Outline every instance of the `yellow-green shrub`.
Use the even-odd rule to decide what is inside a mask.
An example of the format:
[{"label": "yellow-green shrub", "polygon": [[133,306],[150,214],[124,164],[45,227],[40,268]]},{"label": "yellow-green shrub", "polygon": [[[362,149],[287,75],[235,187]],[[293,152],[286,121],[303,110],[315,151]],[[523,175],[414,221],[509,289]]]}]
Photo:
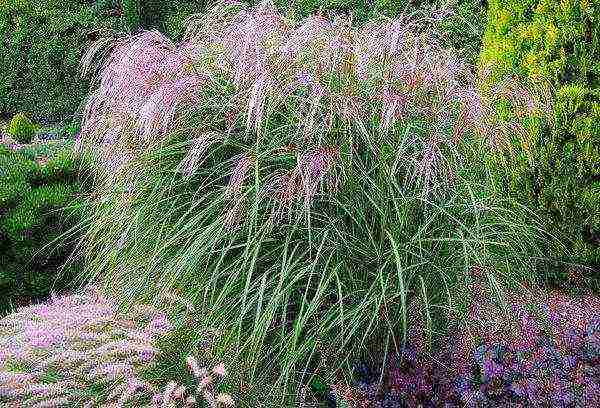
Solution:
[{"label": "yellow-green shrub", "polygon": [[14,115],[8,127],[7,131],[14,139],[20,143],[29,143],[33,137],[37,128],[37,126],[23,113],[19,113]]},{"label": "yellow-green shrub", "polygon": [[[600,265],[600,41],[600,0],[493,0],[489,2],[488,23],[484,36],[479,65],[483,89],[490,91],[509,75],[525,78],[533,85],[550,84],[553,103],[544,111],[529,111],[520,122],[527,131],[527,137],[514,137],[500,155],[508,171],[502,172],[512,191],[520,195],[523,199],[546,212],[549,225],[557,232],[567,232],[573,239],[570,244],[578,260],[596,266]],[[517,112],[516,105],[508,103],[506,119]],[[524,90],[525,98],[533,101],[536,97],[532,89]]]}]

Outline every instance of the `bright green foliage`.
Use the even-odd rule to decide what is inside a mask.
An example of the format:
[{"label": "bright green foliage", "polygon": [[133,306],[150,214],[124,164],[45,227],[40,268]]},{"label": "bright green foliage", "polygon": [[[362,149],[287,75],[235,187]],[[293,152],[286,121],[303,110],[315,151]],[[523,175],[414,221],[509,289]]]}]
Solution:
[{"label": "bright green foliage", "polygon": [[0,2],[0,73],[0,115],[7,116],[22,111],[31,113],[33,119],[39,122],[50,121],[58,121],[72,115],[77,109],[88,91],[89,83],[79,75],[79,64],[85,47],[89,40],[95,39],[104,28],[118,28],[121,23],[121,17],[108,15],[109,10],[91,7],[89,1],[77,0],[11,0]]},{"label": "bright green foliage", "polygon": [[577,83],[595,90],[599,84],[600,64],[598,60],[600,31],[599,21],[600,3],[596,0],[492,0],[489,5],[488,24],[484,37],[485,46],[481,54],[481,67],[490,66],[494,68],[490,79],[495,83],[507,74],[517,72],[534,80],[547,77],[557,84]]},{"label": "bright green foliage", "polygon": [[[600,1],[596,0],[525,0],[501,1],[490,1],[489,15],[480,58],[480,67],[485,88],[498,83],[507,76],[515,74],[527,78],[534,85],[549,82],[553,89],[554,104],[547,111],[527,114],[524,123],[529,137],[512,142],[512,156],[508,163],[508,180],[512,190],[525,200],[546,211],[548,222],[556,233],[566,233],[573,238],[572,247],[578,260],[594,266],[600,265],[600,12]],[[516,111],[504,100],[506,118]]]},{"label": "bright green foliage", "polygon": [[7,131],[17,142],[25,144],[30,142],[34,135],[37,128],[35,124],[23,113],[19,113],[14,115],[8,127]]},{"label": "bright green foliage", "polygon": [[[0,314],[3,314],[18,302],[33,299],[46,297],[53,285],[59,269],[73,249],[68,245],[54,245],[54,241],[80,218],[84,200],[75,195],[82,190],[80,183],[76,181],[77,160],[72,156],[69,145],[63,142],[38,148],[34,146],[14,151],[0,144]],[[69,279],[73,277],[77,267],[70,264],[53,288],[58,291],[68,286]],[[63,207],[70,207],[62,212]]]},{"label": "bright green foliage", "polygon": [[140,27],[140,4],[138,0],[122,0],[122,9],[125,19],[127,26],[130,30],[134,30]]}]

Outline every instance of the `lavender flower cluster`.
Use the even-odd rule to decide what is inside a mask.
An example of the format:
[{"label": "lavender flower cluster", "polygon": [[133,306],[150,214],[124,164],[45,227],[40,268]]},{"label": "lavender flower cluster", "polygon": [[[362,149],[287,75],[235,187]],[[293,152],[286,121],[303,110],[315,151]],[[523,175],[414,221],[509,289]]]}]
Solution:
[{"label": "lavender flower cluster", "polygon": [[[118,386],[114,390],[128,389],[123,395],[132,393],[137,389],[154,389],[136,376],[136,371],[140,366],[150,363],[159,352],[153,345],[156,339],[170,330],[170,323],[164,314],[152,308],[139,306],[130,317],[118,316],[114,307],[94,290],[84,294],[59,297],[53,296],[49,303],[24,307],[0,320],[0,401],[8,406],[73,406],[74,402],[94,404],[94,396],[88,391],[96,384],[116,382]],[[108,398],[121,400],[117,394]]]},{"label": "lavender flower cluster", "polygon": [[359,378],[352,395],[348,391],[346,398],[353,401],[351,406],[388,408],[395,407],[587,407],[600,406],[600,298],[589,295],[581,299],[574,299],[557,292],[548,292],[537,305],[515,296],[510,303],[510,311],[517,321],[516,325],[502,319],[496,322],[503,328],[495,332],[478,328],[453,332],[444,340],[445,347],[427,354],[418,335],[409,340],[399,353],[393,354],[386,364],[384,382],[378,387],[379,371],[361,364],[356,371]]},{"label": "lavender flower cluster", "polygon": [[205,367],[200,367],[194,356],[189,356],[186,360],[187,366],[191,373],[198,382],[197,388],[191,390],[173,380],[169,382],[162,393],[155,394],[152,399],[153,407],[162,407],[175,408],[179,406],[178,401],[184,402],[185,407],[195,407],[200,395],[210,408],[225,407],[232,407],[236,405],[231,395],[224,393],[216,394],[215,387],[215,376],[222,378],[226,375],[225,365],[221,363],[214,367],[210,373]]},{"label": "lavender flower cluster", "polygon": [[[138,304],[126,315],[117,313],[116,307],[96,290],[89,289],[85,293],[59,297],[53,296],[50,302],[21,308],[0,320],[0,406],[5,407],[37,407],[86,406],[121,407],[126,406],[165,407],[196,406],[196,400],[191,394],[185,398],[187,391],[174,381],[169,382],[161,393],[158,386],[141,379],[141,372],[154,364],[160,352],[155,345],[157,340],[171,331],[173,327],[165,313],[151,306]],[[194,357],[189,356],[188,367],[199,382],[197,390],[210,407],[233,406],[233,398],[226,394],[214,395],[213,380],[208,371],[199,367]],[[211,371],[221,377],[225,375],[225,368],[221,363]]]}]

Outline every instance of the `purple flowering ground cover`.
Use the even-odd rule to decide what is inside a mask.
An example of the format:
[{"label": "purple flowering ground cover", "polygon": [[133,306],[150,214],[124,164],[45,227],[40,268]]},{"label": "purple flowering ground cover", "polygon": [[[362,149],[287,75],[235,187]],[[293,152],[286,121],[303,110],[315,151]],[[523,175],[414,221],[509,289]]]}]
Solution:
[{"label": "purple flowering ground cover", "polygon": [[482,294],[467,312],[468,328],[456,326],[442,341],[442,347],[432,352],[426,350],[425,332],[417,328],[412,331],[405,346],[388,358],[382,383],[378,384],[379,368],[358,365],[358,383],[350,387],[334,387],[349,406],[390,408],[399,407],[600,407],[600,297],[592,293],[575,296],[556,290],[538,289],[525,294],[511,293],[507,295],[507,313],[503,314],[498,306],[487,300],[490,296],[483,293],[482,285],[475,285],[472,289]]},{"label": "purple flowering ground cover", "polygon": [[175,329],[167,313],[149,305],[137,304],[126,314],[119,313],[115,305],[93,287],[84,292],[63,296],[54,296],[47,302],[23,307],[0,320],[0,408],[112,407],[130,407],[167,408],[206,406],[213,408],[234,406],[235,402],[229,394],[215,392],[214,387],[226,373],[225,365],[219,363],[211,370],[200,366],[195,356],[189,354],[186,359],[187,366],[193,376],[196,387],[189,387],[179,384],[182,378],[166,378],[164,387],[144,378],[145,373],[157,364],[161,352],[157,342]]}]

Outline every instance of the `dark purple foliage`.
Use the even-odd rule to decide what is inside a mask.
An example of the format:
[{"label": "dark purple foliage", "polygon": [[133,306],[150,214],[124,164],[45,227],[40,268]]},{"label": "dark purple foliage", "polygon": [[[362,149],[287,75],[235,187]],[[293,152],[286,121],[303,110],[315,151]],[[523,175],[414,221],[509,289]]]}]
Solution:
[{"label": "dark purple foliage", "polygon": [[[518,329],[511,338],[487,338],[471,345],[468,352],[456,344],[463,344],[464,332],[458,332],[446,339],[447,346],[427,357],[422,342],[409,338],[409,342],[397,353],[391,356],[380,396],[377,400],[370,400],[367,406],[382,407],[571,407],[600,407],[600,311],[598,300],[594,298],[588,305],[552,292],[544,304],[539,305],[544,321],[517,304],[512,308],[519,322]],[[357,365],[357,372],[368,372],[365,366]],[[376,382],[372,383],[369,387],[378,387]],[[367,381],[361,380],[363,389]]]}]

